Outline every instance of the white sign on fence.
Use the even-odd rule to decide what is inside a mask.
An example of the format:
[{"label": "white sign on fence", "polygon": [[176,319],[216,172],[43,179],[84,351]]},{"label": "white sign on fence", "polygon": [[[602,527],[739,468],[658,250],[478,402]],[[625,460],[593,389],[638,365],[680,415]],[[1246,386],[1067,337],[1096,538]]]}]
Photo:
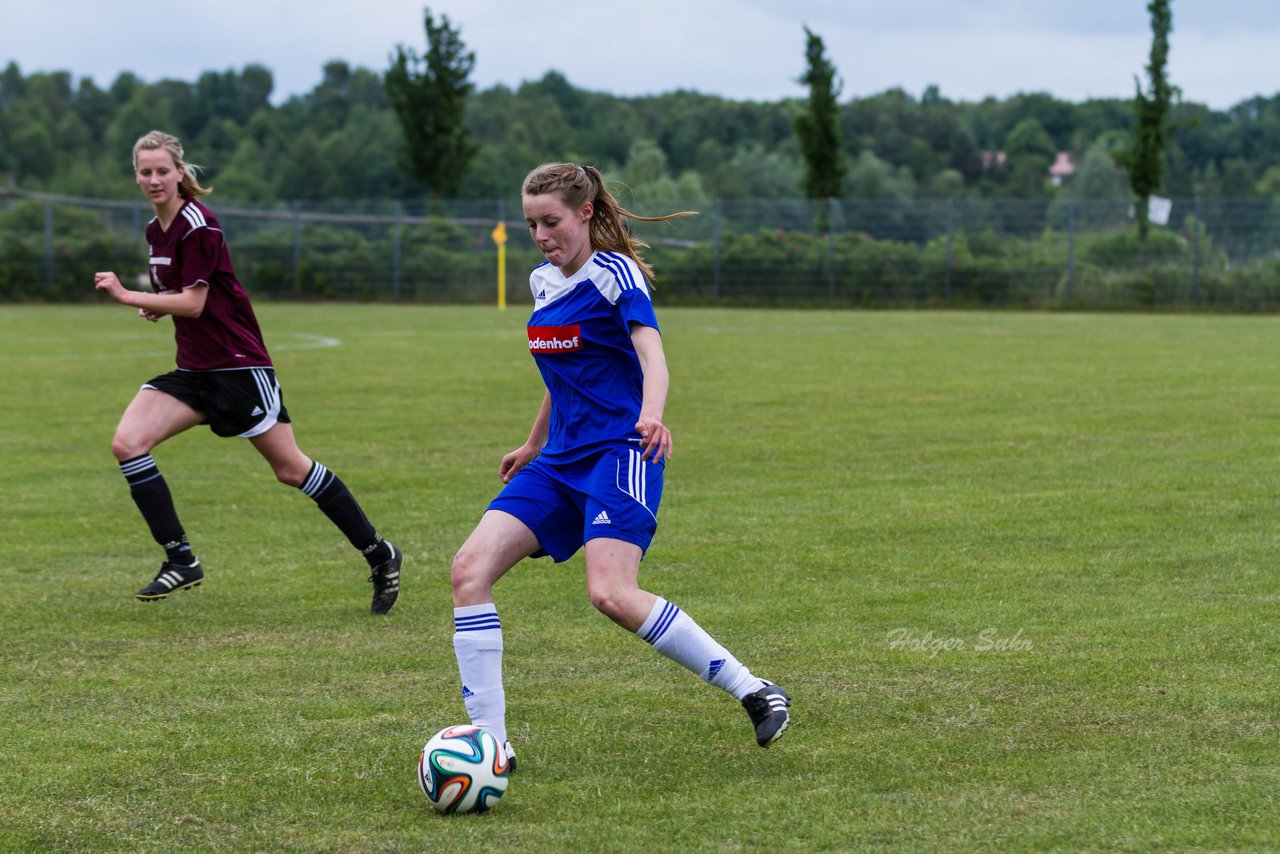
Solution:
[{"label": "white sign on fence", "polygon": [[1149,197],[1148,206],[1148,218],[1151,223],[1162,226],[1167,226],[1172,206],[1172,202],[1169,198],[1154,196]]},{"label": "white sign on fence", "polygon": [[[1153,224],[1163,226],[1167,225],[1172,206],[1171,199],[1152,195],[1148,200],[1148,221]],[[1136,215],[1132,204],[1129,209],[1128,214],[1131,219]]]}]

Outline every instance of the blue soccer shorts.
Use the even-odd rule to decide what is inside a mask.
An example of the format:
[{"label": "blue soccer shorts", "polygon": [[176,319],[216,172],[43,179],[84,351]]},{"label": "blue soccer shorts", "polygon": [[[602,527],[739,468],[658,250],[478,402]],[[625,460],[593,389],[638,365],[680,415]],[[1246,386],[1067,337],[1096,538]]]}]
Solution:
[{"label": "blue soccer shorts", "polygon": [[590,539],[611,538],[633,543],[646,552],[657,528],[656,516],[661,497],[665,462],[656,464],[640,457],[640,449],[618,445],[571,463],[549,463],[537,458],[520,470],[491,503],[488,509],[501,510],[521,520],[536,536],[541,550],[534,557],[549,555],[557,562],[568,560]]}]

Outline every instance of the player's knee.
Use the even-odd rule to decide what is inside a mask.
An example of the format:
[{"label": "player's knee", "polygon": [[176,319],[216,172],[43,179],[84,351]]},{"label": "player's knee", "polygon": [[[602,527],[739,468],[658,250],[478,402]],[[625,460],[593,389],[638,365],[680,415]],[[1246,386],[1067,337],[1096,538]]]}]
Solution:
[{"label": "player's knee", "polygon": [[479,566],[479,555],[465,545],[455,554],[451,567],[450,582],[455,601],[467,600],[475,594],[481,592],[486,583]]},{"label": "player's knee", "polygon": [[111,444],[112,453],[117,460],[121,462],[132,459],[147,453],[151,450],[151,446],[135,437],[118,431],[113,437]]},{"label": "player's knee", "polygon": [[626,592],[613,585],[599,584],[588,586],[588,595],[592,605],[601,613],[617,622],[627,611],[626,605],[628,600]]},{"label": "player's knee", "polygon": [[284,484],[297,488],[301,487],[307,477],[308,471],[301,468],[295,465],[281,465],[272,469],[278,481]]}]

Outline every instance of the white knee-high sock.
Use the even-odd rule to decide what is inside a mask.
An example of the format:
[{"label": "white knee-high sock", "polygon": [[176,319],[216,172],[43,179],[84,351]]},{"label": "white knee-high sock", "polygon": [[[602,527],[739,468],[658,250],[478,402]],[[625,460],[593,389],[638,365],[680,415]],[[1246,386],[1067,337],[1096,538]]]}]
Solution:
[{"label": "white knee-high sock", "polygon": [[495,607],[491,602],[479,605],[454,608],[455,628],[453,643],[461,680],[463,701],[472,724],[490,730],[501,744],[507,740],[505,716],[505,694],[502,682],[502,664],[503,642],[500,621]]},{"label": "white knee-high sock", "polygon": [[754,675],[682,610],[659,596],[647,618],[636,633],[657,651],[698,675],[701,679],[730,693],[739,700],[764,686],[765,682]]}]

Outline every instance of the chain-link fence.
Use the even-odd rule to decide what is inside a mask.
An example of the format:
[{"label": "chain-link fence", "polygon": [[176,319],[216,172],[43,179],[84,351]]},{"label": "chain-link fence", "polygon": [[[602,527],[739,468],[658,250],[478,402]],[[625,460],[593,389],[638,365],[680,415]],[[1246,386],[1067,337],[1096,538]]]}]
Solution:
[{"label": "chain-link fence", "polygon": [[[656,223],[635,222],[635,233],[651,245],[645,256],[656,269],[664,301],[692,303],[876,306],[1001,305],[1109,308],[1205,306],[1252,310],[1280,307],[1280,210],[1273,199],[1173,199],[1169,218],[1139,243],[1127,199],[1078,199],[1065,195],[1052,199],[799,200],[771,199],[628,203],[639,214],[693,209],[700,215]],[[542,259],[526,235],[518,200],[450,201],[431,207],[393,201],[254,205],[210,200],[229,238],[237,273],[251,293],[281,298],[484,302],[496,299],[498,252],[492,232],[503,221],[511,238],[504,253],[511,300],[526,302],[525,273]],[[146,247],[141,235],[152,214],[149,204],[37,194],[0,196],[0,299],[81,299],[92,293],[92,272],[109,269],[145,284]]]}]

